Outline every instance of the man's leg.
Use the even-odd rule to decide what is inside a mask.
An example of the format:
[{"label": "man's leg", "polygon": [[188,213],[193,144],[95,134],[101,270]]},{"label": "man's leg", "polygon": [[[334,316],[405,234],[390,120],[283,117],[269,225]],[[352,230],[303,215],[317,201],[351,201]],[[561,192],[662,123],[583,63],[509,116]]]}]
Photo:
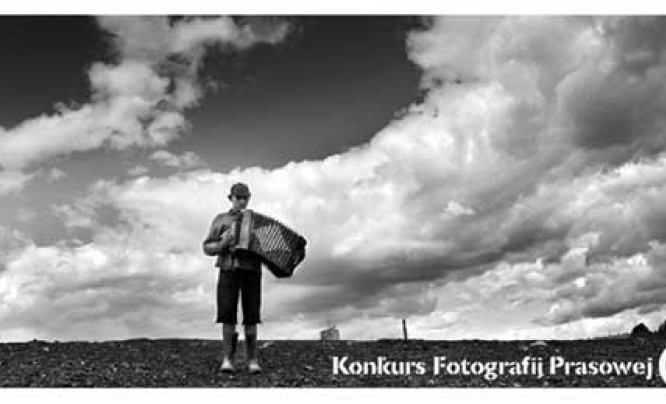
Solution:
[{"label": "man's leg", "polygon": [[235,271],[222,270],[219,277],[217,294],[218,310],[218,315],[217,322],[222,324],[222,333],[224,349],[223,354],[223,360],[220,369],[223,373],[235,373],[234,363],[233,363],[235,355],[238,337],[236,330],[239,283]]},{"label": "man's leg", "polygon": [[243,320],[248,364],[248,368],[251,374],[261,373],[262,370],[258,363],[257,346],[257,324],[261,322],[260,316],[261,294],[261,272],[247,271],[243,273],[243,279],[241,283],[241,298],[243,310]]},{"label": "man's leg", "polygon": [[255,374],[263,372],[258,363],[257,352],[257,328],[256,324],[254,325],[245,325],[245,337],[247,352],[248,368],[250,373]]},{"label": "man's leg", "polygon": [[238,334],[236,331],[236,324],[223,324],[222,329],[224,349],[223,360],[220,369],[223,373],[235,373],[234,361],[238,338]]}]

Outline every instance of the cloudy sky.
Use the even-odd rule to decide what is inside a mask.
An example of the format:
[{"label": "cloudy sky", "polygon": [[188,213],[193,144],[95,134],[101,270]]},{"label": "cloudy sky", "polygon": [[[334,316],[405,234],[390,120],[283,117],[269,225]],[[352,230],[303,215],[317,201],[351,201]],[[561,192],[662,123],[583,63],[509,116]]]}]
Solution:
[{"label": "cloudy sky", "polygon": [[173,19],[162,17],[6,17],[0,17],[0,339],[95,340],[174,337],[216,338],[214,291],[217,278],[213,257],[203,255],[201,244],[216,213],[228,209],[226,191],[236,181],[248,182],[253,192],[251,207],[285,221],[308,238],[308,257],[292,278],[278,280],[265,272],[261,338],[313,339],[330,322],[338,325],[343,338],[389,338],[401,336],[400,319],[407,318],[410,337],[434,339],[483,338],[579,338],[627,332],[639,320],[655,328],[666,316],[666,19],[647,17],[216,17]]}]

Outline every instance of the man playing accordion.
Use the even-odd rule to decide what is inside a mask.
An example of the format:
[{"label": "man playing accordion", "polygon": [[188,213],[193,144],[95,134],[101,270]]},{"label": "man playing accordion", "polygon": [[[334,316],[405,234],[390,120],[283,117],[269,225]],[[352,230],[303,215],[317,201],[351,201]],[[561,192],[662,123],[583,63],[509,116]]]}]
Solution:
[{"label": "man playing accordion", "polygon": [[248,186],[242,183],[236,183],[231,187],[228,197],[232,204],[231,209],[216,216],[211,225],[208,235],[203,243],[203,250],[206,255],[217,256],[216,265],[219,269],[219,275],[217,287],[217,314],[216,323],[222,323],[222,333],[224,348],[224,355],[220,370],[224,373],[235,373],[234,358],[238,337],[236,330],[238,301],[240,292],[242,304],[244,330],[249,372],[253,374],[262,373],[257,358],[257,324],[261,322],[260,317],[261,295],[261,280],[262,270],[261,261],[256,257],[245,255],[235,254],[235,243],[237,243],[237,230],[244,209],[246,209],[251,195]]}]

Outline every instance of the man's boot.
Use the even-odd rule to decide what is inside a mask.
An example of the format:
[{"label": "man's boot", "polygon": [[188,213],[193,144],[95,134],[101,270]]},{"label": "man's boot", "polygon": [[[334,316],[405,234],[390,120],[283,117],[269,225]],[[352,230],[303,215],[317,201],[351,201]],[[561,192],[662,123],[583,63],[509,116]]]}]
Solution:
[{"label": "man's boot", "polygon": [[234,360],[237,345],[238,335],[237,331],[232,333],[223,333],[224,347],[224,355],[222,364],[220,370],[224,373],[228,373],[232,374],[235,373]]},{"label": "man's boot", "polygon": [[248,369],[250,374],[258,374],[262,372],[262,370],[258,363],[257,354],[257,334],[246,334],[245,337],[247,351]]}]

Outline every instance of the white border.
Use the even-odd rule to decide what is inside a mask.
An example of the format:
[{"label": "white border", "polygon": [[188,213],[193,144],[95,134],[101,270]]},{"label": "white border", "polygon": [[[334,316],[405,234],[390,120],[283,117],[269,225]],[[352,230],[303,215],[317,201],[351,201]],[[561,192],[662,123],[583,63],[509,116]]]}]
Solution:
[{"label": "white border", "polygon": [[130,0],[95,1],[69,0],[23,0],[19,1],[3,1],[0,7],[0,14],[67,14],[90,15],[113,14],[252,14],[289,15],[318,14],[373,14],[416,15],[441,14],[666,14],[666,3],[652,0],[611,1],[593,0],[562,0],[550,1],[506,0],[407,0],[399,1],[377,0],[338,0],[334,1],[274,0],[238,0],[234,1],[194,0],[172,0],[152,1]]},{"label": "white border", "polygon": [[495,402],[528,403],[532,404],[536,401],[542,404],[582,399],[620,401],[625,402],[639,396],[644,399],[666,398],[666,389],[654,388],[609,388],[605,389],[599,388],[486,388],[482,389],[462,388],[449,389],[441,388],[363,388],[359,389],[341,388],[214,388],[110,389],[43,389],[0,389],[0,396],[3,400],[37,402],[53,404],[70,404],[74,402],[101,404],[123,402],[130,400],[157,400],[161,403],[168,402],[190,402],[219,404],[223,400],[234,404],[247,403],[269,399],[272,404],[285,403],[294,404],[306,399],[308,403],[326,404],[338,404],[346,400],[369,402],[376,400],[388,400],[392,402],[412,402],[416,400],[440,399],[455,403],[464,400],[491,400]]}]

